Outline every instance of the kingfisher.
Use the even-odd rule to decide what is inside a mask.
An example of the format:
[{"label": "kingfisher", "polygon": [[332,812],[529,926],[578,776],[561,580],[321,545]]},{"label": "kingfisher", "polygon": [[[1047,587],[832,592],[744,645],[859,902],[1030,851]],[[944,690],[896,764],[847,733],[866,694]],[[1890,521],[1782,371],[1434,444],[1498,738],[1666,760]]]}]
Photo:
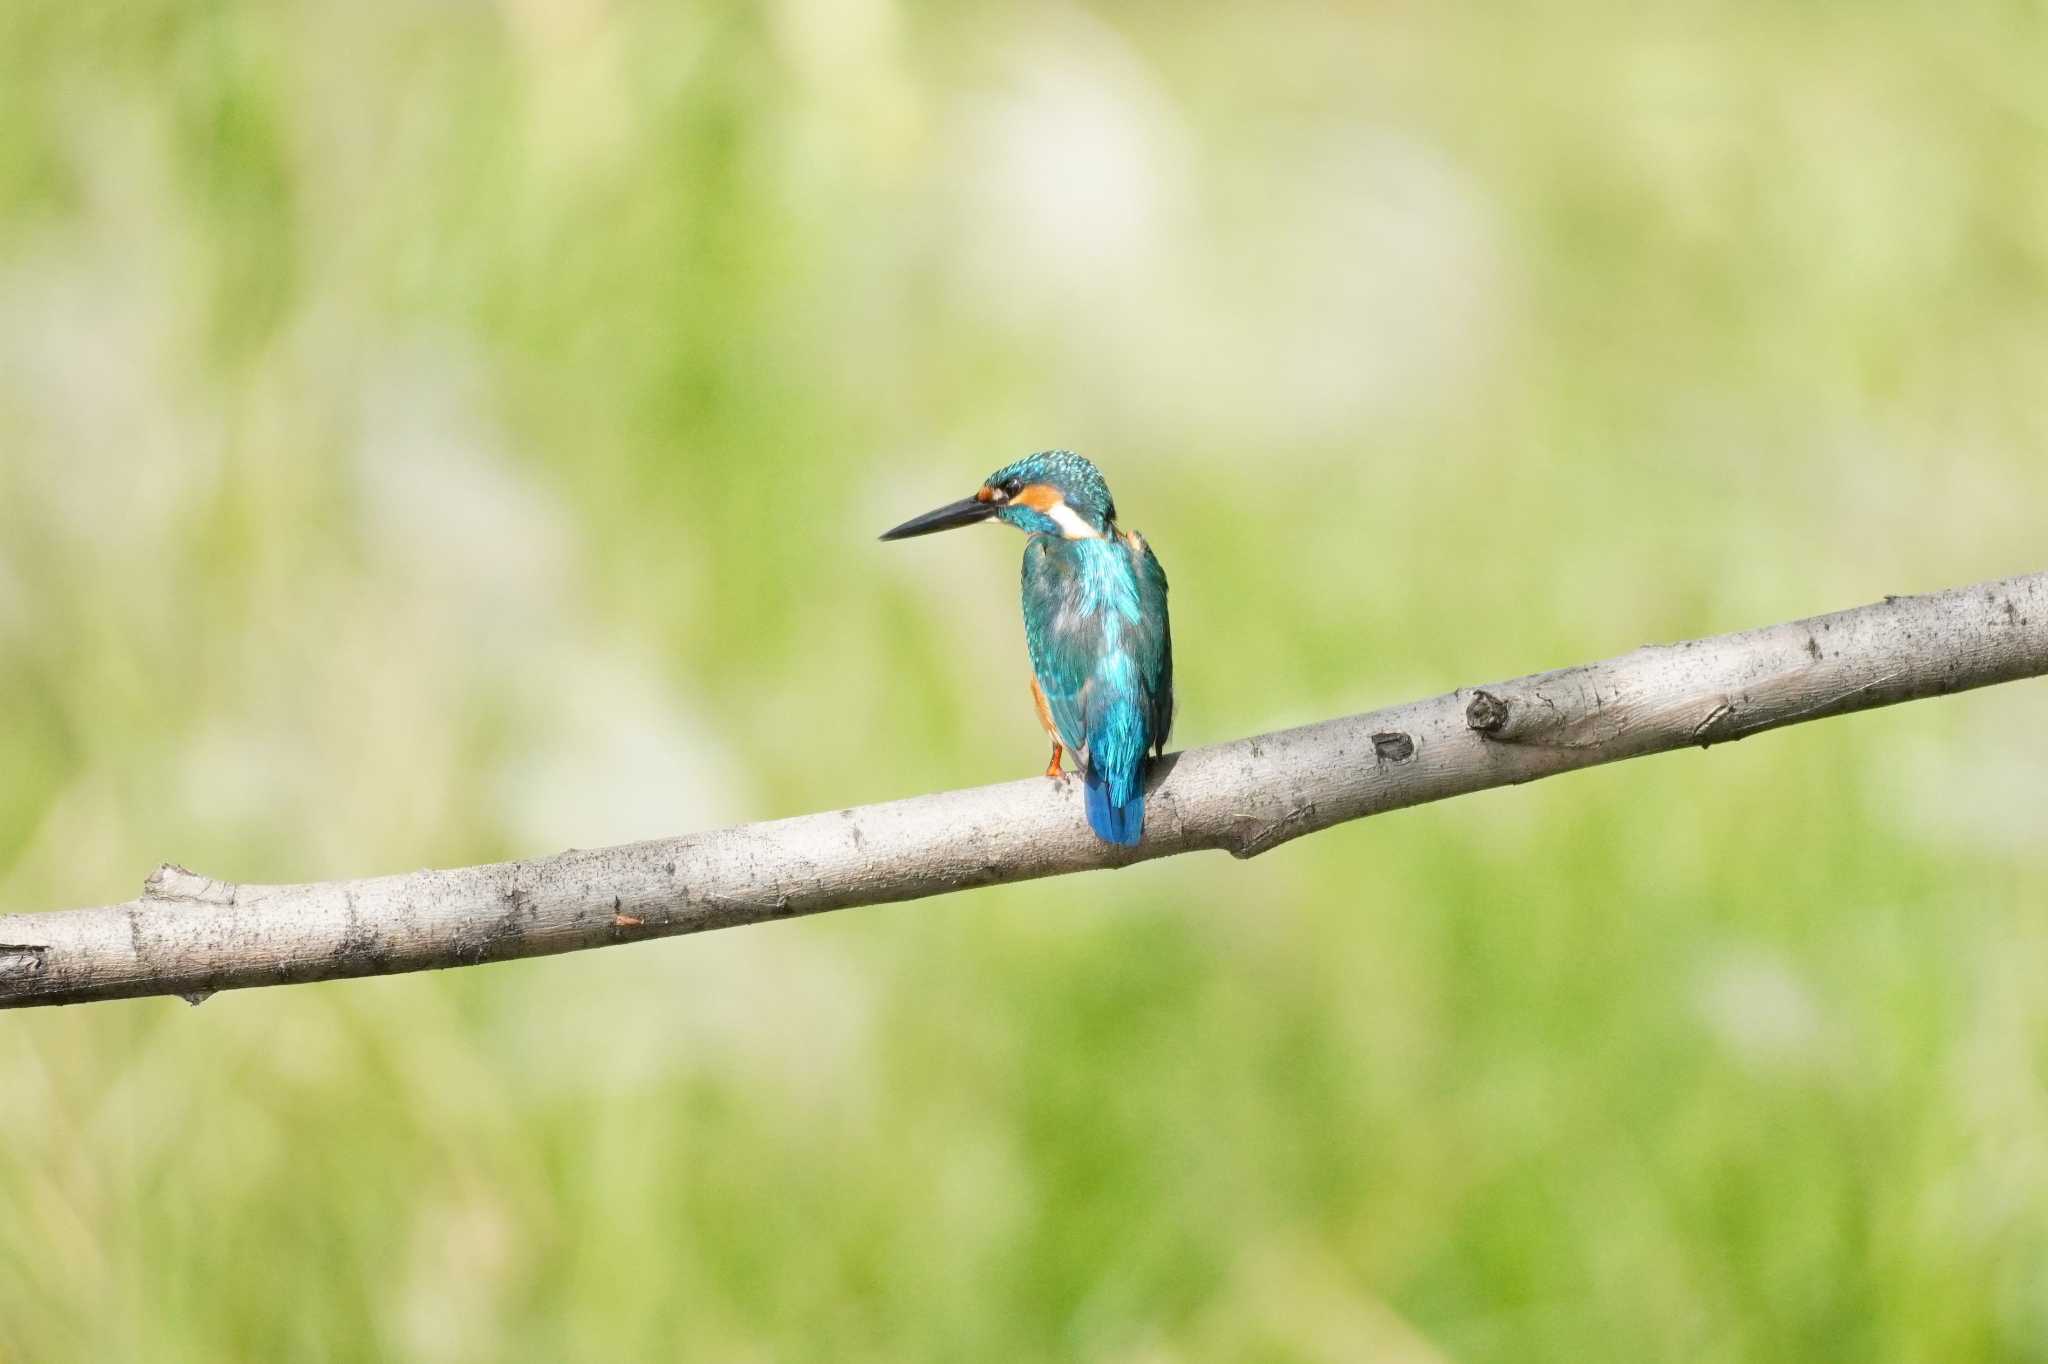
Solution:
[{"label": "kingfisher", "polygon": [[993,472],[973,495],[902,523],[879,537],[895,541],[995,519],[1027,533],[1021,573],[1021,604],[1037,714],[1053,745],[1045,776],[1064,782],[1063,752],[1079,764],[1087,821],[1097,836],[1112,845],[1135,846],[1142,840],[1146,757],[1163,753],[1174,711],[1167,578],[1142,535],[1120,530],[1109,486],[1093,462],[1068,450],[1037,452]]}]

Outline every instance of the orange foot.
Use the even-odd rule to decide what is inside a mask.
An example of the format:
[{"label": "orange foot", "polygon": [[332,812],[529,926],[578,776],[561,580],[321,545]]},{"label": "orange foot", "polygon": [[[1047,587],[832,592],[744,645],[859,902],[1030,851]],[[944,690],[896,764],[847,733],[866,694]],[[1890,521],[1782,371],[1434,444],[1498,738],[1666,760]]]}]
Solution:
[{"label": "orange foot", "polygon": [[1063,771],[1062,766],[1063,747],[1055,741],[1052,750],[1052,754],[1044,775],[1049,778],[1056,780],[1064,781],[1068,774]]}]

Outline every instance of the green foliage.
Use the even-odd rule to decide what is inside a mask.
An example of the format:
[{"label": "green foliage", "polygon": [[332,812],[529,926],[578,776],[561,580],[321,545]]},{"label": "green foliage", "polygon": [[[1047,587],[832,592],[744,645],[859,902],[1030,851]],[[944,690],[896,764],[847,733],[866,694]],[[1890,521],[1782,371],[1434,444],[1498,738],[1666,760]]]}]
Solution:
[{"label": "green foliage", "polygon": [[[200,6],[26,1],[0,22],[0,909],[117,901],[165,857],[235,880],[311,879],[546,852],[1019,776],[1043,762],[1017,618],[1015,537],[967,534],[883,547],[872,536],[1029,450],[1070,445],[1097,459],[1173,578],[1183,743],[1208,742],[1677,638],[2039,568],[2048,481],[2048,19],[2038,4],[1664,7],[959,7],[859,3]],[[0,1359],[1342,1360],[2048,1360],[2048,895],[2038,683],[1492,793],[1331,832],[1246,865],[1204,858],[600,954],[412,978],[10,1016],[0,1023]]]}]

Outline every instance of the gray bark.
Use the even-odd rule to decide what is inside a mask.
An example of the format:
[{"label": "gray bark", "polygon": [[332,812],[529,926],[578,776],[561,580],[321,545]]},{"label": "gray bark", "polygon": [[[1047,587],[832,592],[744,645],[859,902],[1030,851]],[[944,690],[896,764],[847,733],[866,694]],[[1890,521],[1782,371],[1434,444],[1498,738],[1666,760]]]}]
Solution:
[{"label": "gray bark", "polygon": [[1904,597],[1794,623],[1635,651],[1617,658],[1165,757],[1152,770],[1145,842],[1133,850],[1101,844],[1086,828],[1077,784],[1043,777],[666,839],[499,864],[299,885],[237,885],[166,865],[148,877],[142,896],[121,905],[0,917],[0,1008],[174,994],[196,1001],[218,990],[450,967],[618,944],[1131,863],[1208,848],[1250,858],[1304,834],[1368,815],[1664,750],[1732,741],[1766,729],[2048,673],[2048,572],[1924,596]]}]

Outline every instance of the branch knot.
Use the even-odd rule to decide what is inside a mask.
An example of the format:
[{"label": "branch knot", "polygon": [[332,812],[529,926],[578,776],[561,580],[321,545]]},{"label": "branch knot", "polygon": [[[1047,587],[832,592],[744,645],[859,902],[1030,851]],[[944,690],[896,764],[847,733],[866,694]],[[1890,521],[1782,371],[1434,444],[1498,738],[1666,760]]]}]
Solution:
[{"label": "branch knot", "polygon": [[144,884],[144,899],[178,900],[217,905],[233,905],[237,890],[236,884],[201,875],[177,864],[165,863],[152,872]]}]

